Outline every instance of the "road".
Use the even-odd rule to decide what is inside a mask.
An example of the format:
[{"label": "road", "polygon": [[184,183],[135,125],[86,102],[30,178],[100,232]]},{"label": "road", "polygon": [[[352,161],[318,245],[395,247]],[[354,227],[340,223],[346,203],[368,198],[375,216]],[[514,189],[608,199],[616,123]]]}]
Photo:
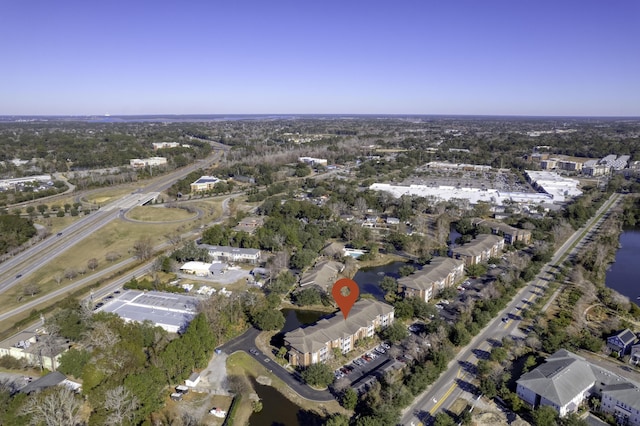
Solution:
[{"label": "road", "polygon": [[[131,267],[131,264],[137,262],[136,258],[132,257],[123,260],[97,272],[80,279],[44,295],[31,299],[27,302],[9,311],[0,314],[0,322],[26,311],[30,311],[48,300],[69,294],[76,290],[94,282],[101,278],[110,276],[117,272]],[[139,277],[147,273],[151,268],[153,261],[150,261],[119,277],[100,289],[96,290],[87,298],[94,302],[108,295],[135,277]],[[219,223],[225,220],[229,214],[229,204],[234,195],[229,195],[223,200],[222,205],[223,212],[220,218],[211,223]],[[198,231],[191,231],[180,236],[183,239],[189,239],[199,235]],[[155,253],[169,248],[169,243],[163,243],[153,248]]]},{"label": "road", "polygon": [[0,264],[0,277],[5,277],[0,282],[0,293],[5,291],[25,280],[28,276],[72,247],[78,242],[93,235],[98,230],[119,217],[120,213],[136,206],[141,205],[155,198],[159,192],[167,188],[177,180],[198,169],[205,167],[218,161],[221,152],[216,152],[206,160],[202,160],[170,174],[162,176],[142,189],[126,196],[103,207],[99,210],[87,216],[81,218],[63,230],[57,236],[52,236]]},{"label": "road", "polygon": [[[226,354],[231,354],[238,351],[243,351],[249,354],[269,371],[282,380],[294,391],[302,397],[313,401],[324,402],[334,400],[334,398],[328,390],[315,390],[299,381],[287,370],[279,364],[271,360],[270,357],[256,349],[255,340],[260,331],[252,327],[242,335],[217,348]],[[254,349],[255,354],[250,351]]]},{"label": "road", "polygon": [[488,357],[490,352],[495,345],[500,343],[503,337],[511,335],[515,332],[517,337],[523,337],[519,329],[520,311],[527,305],[534,302],[536,298],[543,294],[549,281],[553,279],[557,266],[564,262],[565,256],[570,257],[575,255],[581,247],[584,240],[591,237],[605,219],[604,213],[610,210],[620,199],[619,194],[613,194],[587,223],[573,234],[556,252],[552,259],[544,266],[536,277],[518,292],[504,310],[477,334],[466,347],[462,348],[449,364],[447,370],[422,394],[415,399],[413,403],[404,410],[401,420],[401,424],[414,426],[429,422],[438,411],[449,408],[454,401],[464,393],[477,393],[474,383],[477,360]]}]

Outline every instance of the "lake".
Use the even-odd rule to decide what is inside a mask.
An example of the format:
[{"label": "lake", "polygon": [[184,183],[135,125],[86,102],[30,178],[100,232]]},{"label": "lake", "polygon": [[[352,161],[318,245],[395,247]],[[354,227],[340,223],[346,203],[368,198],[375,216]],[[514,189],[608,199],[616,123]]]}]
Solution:
[{"label": "lake", "polygon": [[355,275],[353,279],[358,285],[361,294],[366,293],[371,294],[379,300],[384,301],[384,291],[379,286],[380,281],[387,275],[397,279],[400,278],[398,271],[401,266],[406,265],[406,262],[393,262],[386,265],[360,269]]},{"label": "lake", "polygon": [[640,277],[640,229],[632,229],[628,230],[624,230],[620,236],[620,240],[621,247],[616,251],[615,261],[607,271],[605,282],[608,287],[615,290],[621,294],[627,296],[633,302],[638,304],[639,300],[637,299],[640,295],[640,289],[638,277]]},{"label": "lake", "polygon": [[316,414],[302,409],[298,406],[290,401],[276,390],[270,386],[262,385],[252,379],[253,386],[261,401],[263,407],[262,411],[252,414],[249,420],[250,426],[292,426],[303,425],[318,426],[323,424],[323,419]]}]

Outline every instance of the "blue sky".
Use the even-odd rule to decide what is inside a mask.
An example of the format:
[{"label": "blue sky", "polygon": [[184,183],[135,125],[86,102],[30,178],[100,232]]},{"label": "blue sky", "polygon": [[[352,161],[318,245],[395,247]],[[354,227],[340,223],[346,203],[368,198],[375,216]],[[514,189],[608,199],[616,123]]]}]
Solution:
[{"label": "blue sky", "polygon": [[354,0],[292,1],[272,0],[199,1],[129,0],[92,1],[8,0],[1,7],[0,44],[3,59],[0,69],[0,115],[61,114],[284,114],[293,113],[564,115],[640,116],[640,0],[569,0],[369,1]]}]

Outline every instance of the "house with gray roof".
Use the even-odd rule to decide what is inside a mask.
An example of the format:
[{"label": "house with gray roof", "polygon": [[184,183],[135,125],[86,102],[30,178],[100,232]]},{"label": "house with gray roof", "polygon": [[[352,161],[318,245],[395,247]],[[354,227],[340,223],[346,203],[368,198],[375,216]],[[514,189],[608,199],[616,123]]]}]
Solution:
[{"label": "house with gray roof", "polygon": [[323,291],[327,291],[328,287],[335,282],[339,274],[344,268],[344,264],[334,261],[326,260],[317,263],[313,268],[303,274],[300,280],[300,286],[303,287],[315,285],[322,289]]},{"label": "house with gray roof", "polygon": [[464,261],[445,257],[435,257],[431,261],[420,270],[408,276],[398,279],[398,292],[402,294],[405,298],[410,297],[418,297],[426,302],[436,295],[440,291],[445,288],[453,285],[464,277]]},{"label": "house with gray roof", "polygon": [[640,389],[631,383],[624,383],[607,386],[602,391],[602,396],[600,408],[602,412],[612,415],[616,419],[617,423],[632,426],[640,426]]},{"label": "house with gray roof", "polygon": [[518,379],[516,392],[519,397],[534,408],[542,406],[549,406],[556,410],[561,417],[577,410],[581,403],[591,396],[603,396],[609,387],[629,383],[629,381],[599,366],[590,363],[583,358],[566,350],[562,349],[547,358],[545,362],[533,370],[523,375]]},{"label": "house with gray roof", "polygon": [[630,329],[625,329],[607,338],[607,347],[611,352],[615,352],[620,357],[628,354],[631,350],[632,345],[638,340],[636,335]]},{"label": "house with gray roof", "polygon": [[462,246],[451,249],[451,257],[455,259],[459,259],[464,261],[466,266],[477,264],[484,262],[493,257],[498,257],[504,248],[505,241],[503,237],[495,235],[485,234],[480,234],[472,241]]},{"label": "house with gray roof", "polygon": [[288,358],[291,365],[304,367],[326,361],[330,357],[332,349],[337,348],[343,353],[347,353],[353,349],[358,340],[367,337],[373,337],[375,330],[386,328],[394,322],[394,308],[390,305],[373,299],[360,299],[353,306],[346,321],[340,311],[324,318],[311,325],[299,328],[285,334],[284,339],[285,346],[288,351]]},{"label": "house with gray roof", "polygon": [[66,380],[66,376],[58,371],[54,371],[28,384],[24,387],[20,389],[21,393],[29,394],[31,393],[40,391],[48,388],[62,384]]}]

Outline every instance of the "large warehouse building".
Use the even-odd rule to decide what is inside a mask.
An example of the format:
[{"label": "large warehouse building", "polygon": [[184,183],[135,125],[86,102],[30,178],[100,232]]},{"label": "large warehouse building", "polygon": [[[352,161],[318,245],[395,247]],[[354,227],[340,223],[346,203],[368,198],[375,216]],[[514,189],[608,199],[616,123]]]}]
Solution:
[{"label": "large warehouse building", "polygon": [[135,321],[142,322],[148,320],[161,327],[169,332],[176,333],[183,331],[197,314],[198,298],[180,294],[157,292],[152,291],[146,292],[135,290],[126,290],[118,297],[109,302],[99,309],[101,311],[115,313],[126,321]]}]

